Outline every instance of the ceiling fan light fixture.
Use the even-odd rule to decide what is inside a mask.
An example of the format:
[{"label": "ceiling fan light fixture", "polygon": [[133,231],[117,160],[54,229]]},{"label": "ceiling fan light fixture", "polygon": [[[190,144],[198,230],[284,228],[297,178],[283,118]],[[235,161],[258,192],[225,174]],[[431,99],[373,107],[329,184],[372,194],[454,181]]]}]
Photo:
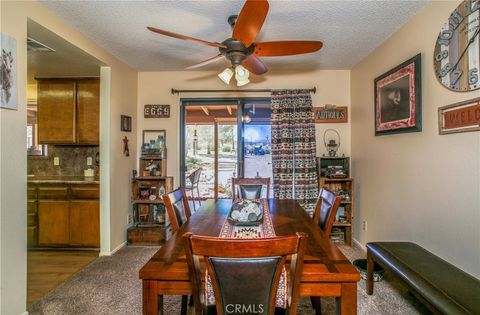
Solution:
[{"label": "ceiling fan light fixture", "polygon": [[235,68],[235,77],[237,81],[237,86],[243,86],[249,83],[249,71],[245,68],[242,66],[240,65]]},{"label": "ceiling fan light fixture", "polygon": [[218,76],[224,83],[228,85],[230,82],[231,78],[232,78],[234,73],[233,72],[230,68],[226,68],[224,71],[219,74],[218,75]]}]

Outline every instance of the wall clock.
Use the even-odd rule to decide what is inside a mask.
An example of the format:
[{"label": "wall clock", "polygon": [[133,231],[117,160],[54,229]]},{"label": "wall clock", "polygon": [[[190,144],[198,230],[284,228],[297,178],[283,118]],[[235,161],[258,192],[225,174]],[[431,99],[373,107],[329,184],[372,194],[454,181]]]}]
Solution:
[{"label": "wall clock", "polygon": [[454,91],[465,92],[476,90],[480,88],[479,72],[480,64],[480,0],[465,0],[452,13],[441,29],[437,39],[434,51],[434,67],[436,76],[443,85],[449,89]]}]

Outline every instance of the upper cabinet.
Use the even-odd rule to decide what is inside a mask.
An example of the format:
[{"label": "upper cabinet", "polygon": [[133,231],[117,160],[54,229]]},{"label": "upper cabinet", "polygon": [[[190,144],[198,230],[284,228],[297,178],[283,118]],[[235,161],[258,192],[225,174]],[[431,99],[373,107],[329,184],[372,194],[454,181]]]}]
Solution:
[{"label": "upper cabinet", "polygon": [[77,142],[81,144],[99,144],[99,80],[83,80],[77,82],[76,88],[77,94]]},{"label": "upper cabinet", "polygon": [[40,79],[38,82],[38,139],[40,144],[66,144],[99,145],[99,79]]}]

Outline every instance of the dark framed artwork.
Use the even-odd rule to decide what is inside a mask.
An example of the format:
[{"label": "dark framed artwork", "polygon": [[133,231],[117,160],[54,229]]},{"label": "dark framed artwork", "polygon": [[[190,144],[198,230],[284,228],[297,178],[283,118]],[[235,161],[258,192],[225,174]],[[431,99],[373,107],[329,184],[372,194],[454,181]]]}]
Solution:
[{"label": "dark framed artwork", "polygon": [[375,108],[375,135],[382,135],[422,131],[421,73],[421,53],[414,57],[376,78],[374,82]]},{"label": "dark framed artwork", "polygon": [[131,116],[121,115],[121,122],[120,127],[121,125],[121,131],[130,132],[132,131],[132,118]]}]

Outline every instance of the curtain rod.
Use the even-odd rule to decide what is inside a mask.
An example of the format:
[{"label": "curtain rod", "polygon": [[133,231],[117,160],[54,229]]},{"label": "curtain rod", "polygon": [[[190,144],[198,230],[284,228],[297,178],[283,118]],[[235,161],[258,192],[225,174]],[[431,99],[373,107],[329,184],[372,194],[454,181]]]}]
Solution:
[{"label": "curtain rod", "polygon": [[[246,93],[267,92],[271,92],[275,90],[269,89],[244,89],[238,90],[230,89],[210,90],[179,90],[171,88],[171,94],[190,93],[202,93],[229,92]],[[314,94],[316,93],[316,87],[311,88],[305,89]]]}]

